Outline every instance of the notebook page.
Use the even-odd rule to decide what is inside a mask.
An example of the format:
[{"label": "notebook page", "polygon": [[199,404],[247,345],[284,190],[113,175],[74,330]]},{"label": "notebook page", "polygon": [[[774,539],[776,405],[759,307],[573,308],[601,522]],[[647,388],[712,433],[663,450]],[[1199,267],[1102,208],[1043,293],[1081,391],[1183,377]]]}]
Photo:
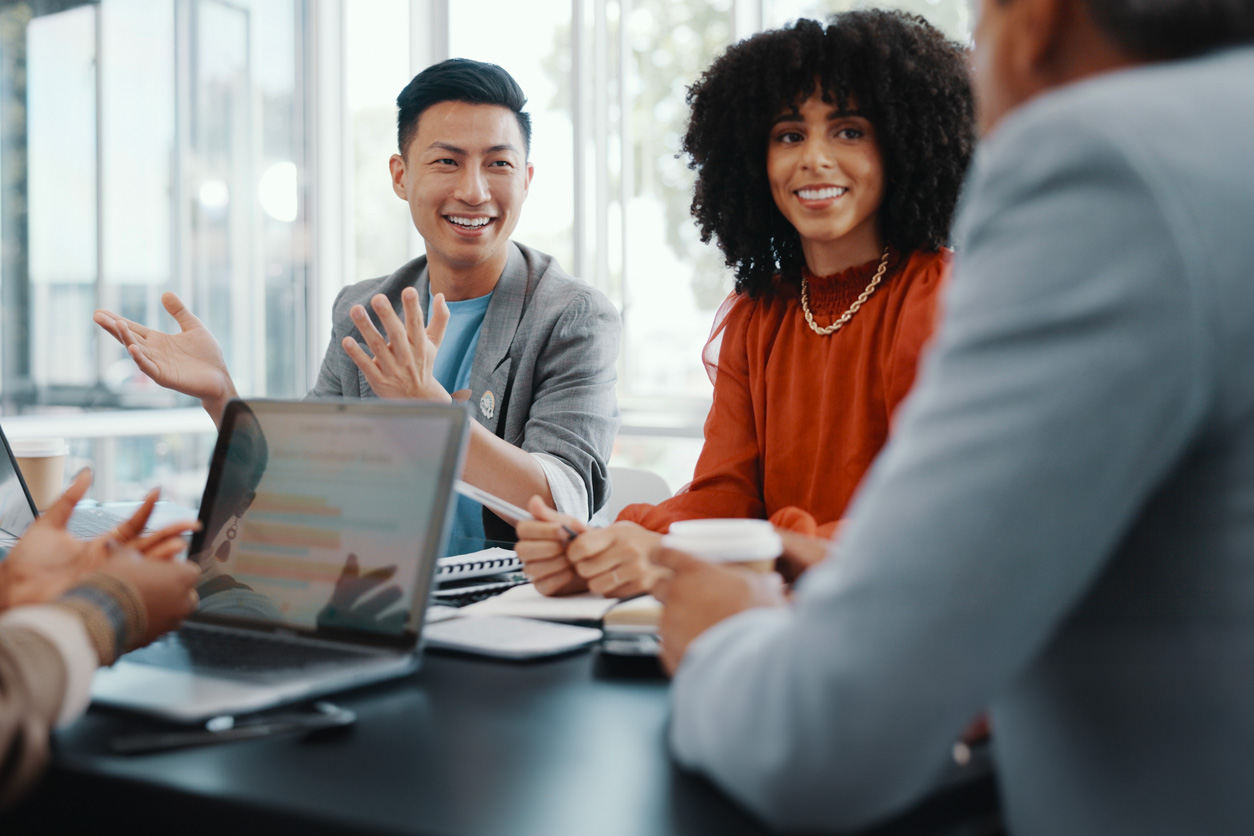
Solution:
[{"label": "notebook page", "polygon": [[556,597],[544,596],[536,590],[533,583],[514,587],[497,596],[462,608],[464,615],[504,615],[562,622],[599,622],[607,611],[619,603],[618,599],[607,598],[591,593]]}]

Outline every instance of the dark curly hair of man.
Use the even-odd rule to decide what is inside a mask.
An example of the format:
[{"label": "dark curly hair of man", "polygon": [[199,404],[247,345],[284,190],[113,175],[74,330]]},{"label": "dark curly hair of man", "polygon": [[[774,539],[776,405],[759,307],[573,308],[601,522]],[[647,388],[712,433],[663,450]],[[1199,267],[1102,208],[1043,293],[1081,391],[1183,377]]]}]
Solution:
[{"label": "dark curly hair of man", "polygon": [[888,244],[905,253],[920,249],[934,251],[946,244],[957,199],[975,143],[974,108],[964,47],[946,38],[921,17],[895,11],[861,10],[834,15],[827,27],[813,20],[800,20],[790,27],[761,33],[728,48],[690,89],[687,97],[692,113],[682,146],[698,176],[691,208],[705,243],[715,237],[728,266],[734,271],[736,292],[757,296],[769,291],[776,276],[799,281],[804,261],[799,235],[773,202],[765,161],[770,126],[781,111],[807,99],[818,85],[840,110],[853,105],[875,127],[886,181],[878,222]]}]

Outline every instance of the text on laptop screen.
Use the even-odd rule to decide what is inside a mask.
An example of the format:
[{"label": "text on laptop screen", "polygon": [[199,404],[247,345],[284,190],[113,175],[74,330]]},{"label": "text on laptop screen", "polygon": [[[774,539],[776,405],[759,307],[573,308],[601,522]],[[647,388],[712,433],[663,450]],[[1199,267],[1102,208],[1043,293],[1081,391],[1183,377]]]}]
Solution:
[{"label": "text on laptop screen", "polygon": [[434,516],[452,426],[446,419],[391,414],[296,413],[245,408],[236,413],[216,482],[204,498],[208,514],[202,541],[206,546],[195,558],[202,568],[200,614],[277,621],[298,628],[345,627],[397,634],[403,631],[424,562],[421,557],[433,527],[444,522]]}]

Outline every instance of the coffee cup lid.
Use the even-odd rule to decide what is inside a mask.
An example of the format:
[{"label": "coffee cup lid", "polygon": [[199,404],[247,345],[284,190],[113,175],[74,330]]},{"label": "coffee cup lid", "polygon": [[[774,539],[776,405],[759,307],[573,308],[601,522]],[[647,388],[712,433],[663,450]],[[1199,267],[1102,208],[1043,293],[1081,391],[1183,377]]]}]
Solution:
[{"label": "coffee cup lid", "polygon": [[725,562],[740,562],[772,559],[779,556],[783,549],[781,539],[770,522],[754,519],[709,519],[684,521],[673,523],[662,541],[664,546],[692,553],[710,561]]},{"label": "coffee cup lid", "polygon": [[10,446],[15,456],[26,457],[50,457],[68,454],[69,448],[65,439],[58,437],[46,437],[44,438],[22,438],[10,440]]}]

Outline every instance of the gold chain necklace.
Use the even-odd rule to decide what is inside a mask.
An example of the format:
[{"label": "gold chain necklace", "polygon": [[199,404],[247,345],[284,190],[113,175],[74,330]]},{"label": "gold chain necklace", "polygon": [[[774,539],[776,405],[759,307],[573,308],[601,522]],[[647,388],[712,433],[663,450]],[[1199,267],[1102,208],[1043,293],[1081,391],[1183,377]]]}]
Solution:
[{"label": "gold chain necklace", "polygon": [[881,282],[886,272],[889,255],[889,249],[886,245],[877,270],[867,286],[846,311],[831,325],[824,327],[818,326],[815,322],[808,303],[808,285],[803,272],[801,283],[801,304],[807,324],[817,334],[821,336],[828,336],[839,330],[850,321],[856,313],[875,291]]}]

